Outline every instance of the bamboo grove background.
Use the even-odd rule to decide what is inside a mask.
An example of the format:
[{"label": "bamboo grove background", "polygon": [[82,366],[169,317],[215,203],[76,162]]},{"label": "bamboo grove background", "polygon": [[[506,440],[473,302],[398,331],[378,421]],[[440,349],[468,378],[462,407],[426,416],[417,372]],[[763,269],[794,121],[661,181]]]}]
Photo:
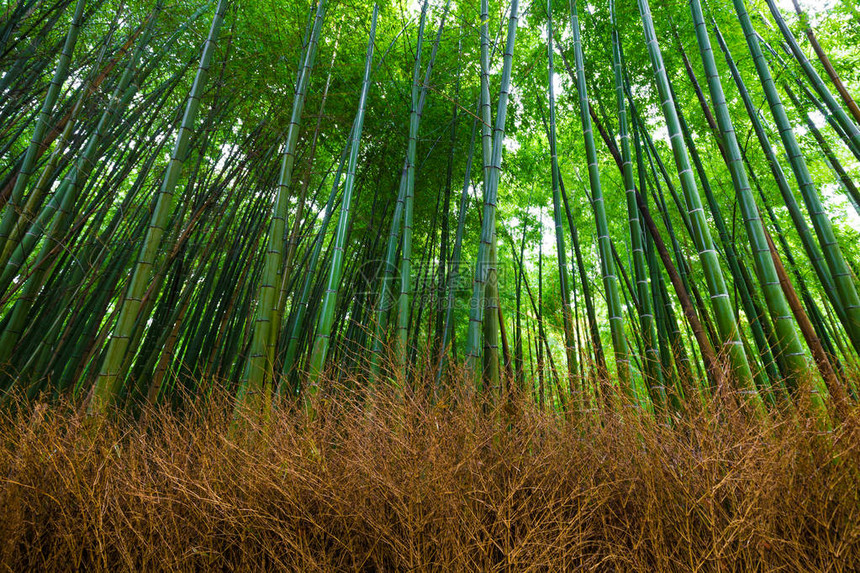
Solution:
[{"label": "bamboo grove background", "polygon": [[19,396],[85,399],[89,413],[185,400],[225,389],[242,405],[278,397],[309,400],[334,380],[365,384],[419,385],[430,395],[457,379],[490,396],[518,389],[544,407],[576,411],[614,407],[617,396],[660,418],[706,407],[716,395],[732,395],[753,417],[806,401],[827,424],[843,416],[856,399],[860,344],[858,265],[860,258],[860,111],[850,96],[856,90],[860,13],[850,0],[810,12],[770,0],[559,2],[532,1],[302,2],[55,0],[9,0],[0,13],[0,379],[4,400]]}]

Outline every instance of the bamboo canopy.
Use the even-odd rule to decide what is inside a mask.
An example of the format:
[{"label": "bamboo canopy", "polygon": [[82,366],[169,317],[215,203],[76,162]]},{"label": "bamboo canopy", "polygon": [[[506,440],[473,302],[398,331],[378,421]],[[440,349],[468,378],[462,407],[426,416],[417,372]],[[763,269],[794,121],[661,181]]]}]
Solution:
[{"label": "bamboo canopy", "polygon": [[666,421],[736,401],[747,415],[762,419],[809,402],[824,426],[835,424],[858,395],[854,375],[860,368],[860,192],[860,127],[855,99],[860,74],[849,64],[859,56],[856,42],[842,41],[839,23],[858,18],[849,1],[824,11],[796,0],[790,13],[774,0],[615,0],[609,3],[425,0],[414,4],[318,1],[264,4],[19,0],[0,15],[0,382],[6,403],[15,396],[81,399],[90,415],[163,403],[173,405],[220,390],[235,397],[236,407],[271,408],[298,398],[309,407],[336,382],[436,393],[465,368],[474,394],[496,401],[514,392],[584,420],[592,409],[617,409]]}]

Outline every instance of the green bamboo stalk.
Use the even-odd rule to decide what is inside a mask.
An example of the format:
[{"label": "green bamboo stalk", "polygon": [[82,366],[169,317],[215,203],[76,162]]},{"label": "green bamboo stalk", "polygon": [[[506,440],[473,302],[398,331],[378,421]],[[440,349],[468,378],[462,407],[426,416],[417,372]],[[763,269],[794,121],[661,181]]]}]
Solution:
[{"label": "green bamboo stalk", "polygon": [[[317,153],[320,131],[322,127],[326,103],[328,98],[335,64],[338,57],[338,45],[340,38],[340,27],[332,48],[332,54],[319,108],[317,114],[317,119],[306,162],[307,166],[302,177],[302,181],[292,227],[290,230],[285,253],[281,284],[279,290],[276,319],[272,322],[281,325],[289,296],[288,284],[294,277],[295,255],[300,241],[299,235],[305,214],[305,205],[307,194],[312,178],[312,170]],[[283,333],[270,328],[270,343],[273,347],[274,369],[278,366],[278,350],[286,344],[277,344]],[[282,380],[276,385],[279,389],[283,387]]]},{"label": "green bamboo stalk", "polygon": [[630,139],[624,93],[620,39],[617,27],[614,0],[610,0],[610,11],[612,23],[612,43],[613,65],[621,147],[622,175],[624,183],[631,240],[631,245],[638,303],[637,307],[642,334],[646,380],[652,402],[658,413],[663,413],[666,406],[666,392],[659,361],[659,355],[656,345],[657,335],[651,297],[649,289],[642,230],[639,218],[639,210],[636,203],[633,167],[630,150]]},{"label": "green bamboo stalk", "polygon": [[[44,202],[58,176],[62,172],[62,165],[69,162],[70,150],[66,149],[74,132],[78,129],[79,113],[90,97],[94,95],[115,66],[134,44],[140,34],[149,28],[154,11],[129,36],[106,64],[104,60],[122,10],[121,7],[111,22],[110,28],[84,87],[77,90],[78,94],[77,99],[71,108],[51,130],[41,144],[34,160],[38,162],[40,154],[48,149],[53,142],[53,137],[63,124],[62,133],[47,161],[42,168],[42,173],[33,189],[28,194],[25,202],[16,215],[16,220],[9,235],[5,237],[4,247],[0,253],[0,268],[7,268],[13,253],[19,256],[22,240],[29,243],[26,255],[31,254],[34,237],[41,238],[40,234],[44,226],[45,219],[51,216],[60,202],[57,196],[64,195],[57,190],[49,202],[48,208],[49,214],[45,214]],[[35,231],[31,223],[37,218],[37,212],[44,225]],[[154,10],[160,10],[159,4]],[[83,126],[87,124],[85,116]],[[57,169],[60,162],[61,168]]]},{"label": "green bamboo stalk", "polygon": [[[771,405],[776,402],[770,381],[774,381],[781,398],[787,400],[788,396],[783,384],[774,355],[779,359],[778,364],[787,377],[789,374],[781,359],[780,353],[776,346],[771,347],[769,341],[776,342],[765,331],[772,334],[772,327],[754,297],[755,287],[743,262],[740,258],[735,247],[734,238],[730,235],[718,201],[714,194],[695,142],[670,83],[670,87],[683,136],[701,183],[702,189],[713,217],[729,268],[730,274],[734,281],[734,288],[749,322],[760,358],[765,368],[759,368],[756,359],[756,353],[747,350],[751,364],[755,366],[753,374],[757,386],[764,397]],[[742,339],[746,343],[743,332],[741,332]]]},{"label": "green bamboo stalk", "polygon": [[778,355],[788,366],[788,383],[791,390],[795,390],[812,375],[796,330],[793,317],[781,287],[766,238],[764,227],[744,167],[732,120],[729,112],[699,0],[689,0],[700,52],[718,124],[727,156],[731,176],[743,217],[758,279],[775,329]]},{"label": "green bamboo stalk", "polygon": [[792,0],[796,12],[804,28],[804,32],[825,71],[851,113],[854,121],[860,124],[860,109],[847,89],[818,41],[816,36],[809,23],[808,16],[801,10],[798,0]]},{"label": "green bamboo stalk", "polygon": [[413,72],[410,105],[410,119],[406,161],[406,189],[404,197],[404,206],[400,269],[400,294],[398,302],[397,348],[395,354],[400,367],[404,374],[408,368],[408,336],[412,289],[412,230],[414,215],[414,200],[416,156],[420,119],[419,111],[420,73],[424,31],[429,0],[424,0],[418,28],[417,45]]},{"label": "green bamboo stalk", "polygon": [[[488,266],[481,304],[484,318],[481,324],[483,339],[483,373],[479,380],[489,380],[491,388],[495,386],[499,370],[498,365],[497,316],[491,311],[496,305],[497,288],[493,281],[497,275],[495,267],[496,263],[496,231],[495,226],[492,230],[492,238],[487,255]],[[481,9],[481,94],[480,109],[482,124],[483,201],[486,207],[488,195],[493,146],[492,121],[489,84],[491,55],[489,47],[489,6],[487,1],[482,0]],[[467,337],[467,365],[470,360],[468,350],[469,339]],[[476,280],[479,275],[476,270]]]},{"label": "green bamboo stalk", "polygon": [[[503,57],[503,66],[492,145],[491,158],[487,171],[485,186],[481,238],[478,251],[470,310],[470,319],[467,337],[467,366],[476,376],[478,389],[482,389],[482,377],[478,367],[481,350],[481,331],[484,320],[485,300],[485,288],[493,263],[491,256],[491,248],[495,235],[495,222],[502,153],[512,68],[513,51],[515,43],[518,18],[518,0],[512,0],[511,4],[506,45]],[[482,106],[489,102],[489,88],[482,86]],[[488,70],[489,56],[482,56],[482,68]],[[484,123],[488,124],[485,111]],[[483,34],[486,38],[486,27]],[[488,147],[484,144],[485,153]]]},{"label": "green bamboo stalk", "polygon": [[27,254],[41,237],[46,222],[59,208],[59,213],[49,228],[47,239],[33,264],[34,268],[13,308],[9,321],[0,338],[0,363],[6,362],[19,338],[38,289],[42,287],[44,277],[48,273],[47,261],[67,230],[79,189],[87,179],[95,163],[98,146],[110,126],[118,117],[118,113],[137,91],[138,86],[131,83],[141,54],[149,42],[155,20],[161,8],[160,3],[151,18],[116,87],[108,104],[81,155],[67,174],[51,200],[32,229],[28,231],[11,260],[12,272],[4,271],[0,284],[0,292],[5,292],[14,272],[18,271]]},{"label": "green bamboo stalk", "polygon": [[[400,244],[400,229],[404,211],[407,188],[407,158],[404,158],[398,193],[388,235],[388,240],[381,271],[379,294],[376,300],[372,344],[369,369],[371,381],[375,381],[378,377],[386,341],[385,335],[390,312],[395,306],[397,302],[394,292],[394,276],[398,268],[396,262],[397,251]],[[448,0],[443,13],[425,73],[418,100],[417,113],[419,120],[423,112],[432,71],[441,40],[450,1]]]},{"label": "green bamboo stalk", "polygon": [[327,284],[321,306],[313,350],[311,358],[308,384],[304,391],[306,403],[310,402],[318,390],[319,379],[323,372],[330,342],[336,302],[340,286],[347,236],[350,220],[351,203],[367,101],[367,97],[370,87],[377,20],[379,8],[375,3],[372,15],[362,88],[352,136],[350,154],[345,178],[341,210],[335,237],[332,260],[329,269]]},{"label": "green bamboo stalk", "polygon": [[570,13],[575,59],[577,91],[588,165],[588,172],[591,191],[591,203],[595,218],[602,279],[606,295],[607,309],[620,388],[633,401],[636,397],[631,378],[627,343],[624,331],[623,311],[617,285],[618,281],[612,256],[608,224],[600,178],[600,174],[589,109],[589,102],[584,69],[584,65],[576,0],[570,0]]},{"label": "green bamboo stalk", "polygon": [[798,184],[837,291],[841,309],[846,318],[845,325],[850,337],[856,348],[860,349],[860,301],[854,280],[835,235],[831,222],[825,211],[808,169],[805,159],[799,147],[767,63],[764,58],[759,41],[751,22],[744,0],[733,0],[735,11],[740,22],[772,115],[790,161],[792,169]]},{"label": "green bamboo stalk", "polygon": [[812,135],[824,155],[825,159],[831,168],[835,173],[840,183],[850,202],[860,215],[860,192],[854,182],[844,168],[829,144],[824,138],[797,96],[786,81],[783,85],[783,89],[798,111],[804,119],[807,129]]},{"label": "green bamboo stalk", "polygon": [[524,270],[522,263],[525,248],[526,236],[528,228],[527,223],[524,217],[523,223],[522,238],[520,245],[516,276],[516,306],[515,329],[515,354],[514,358],[515,364],[515,371],[514,376],[517,389],[520,392],[525,391],[525,375],[524,358],[522,334],[522,320],[523,316],[522,309],[522,294]]},{"label": "green bamboo stalk", "polygon": [[677,115],[670,92],[668,80],[647,0],[638,0],[646,40],[654,69],[657,85],[675,159],[686,201],[688,214],[694,233],[695,245],[700,258],[716,319],[722,345],[731,365],[733,373],[740,390],[748,393],[749,402],[756,411],[762,413],[763,405],[754,384],[751,370],[743,349],[737,322],[731,303],[717,255],[705,217],[703,208],[679,126]]},{"label": "green bamboo stalk", "polygon": [[[661,273],[657,264],[657,255],[653,237],[643,229],[645,236],[645,249],[652,293],[652,306],[655,312],[656,323],[660,348],[661,370],[665,379],[673,379],[676,386],[684,384],[697,391],[693,396],[700,398],[699,387],[695,382],[686,349],[681,338],[674,310]],[[636,159],[640,196],[643,202],[644,208],[648,209],[648,182],[639,133],[636,123],[634,121],[633,130],[634,148]],[[673,376],[674,372],[672,368],[673,356],[678,376]],[[638,191],[634,188],[634,200]],[[637,201],[637,210],[642,213],[640,208]],[[616,161],[623,161],[618,155]],[[688,392],[688,399],[692,399]]]},{"label": "green bamboo stalk", "polygon": [[792,53],[815,90],[853,143],[852,151],[859,160],[860,154],[855,152],[860,149],[860,128],[848,115],[829,90],[798,44],[796,39],[783,18],[774,0],[765,0],[776,23],[787,43]]},{"label": "green bamboo stalk", "polygon": [[[289,338],[283,364],[283,374],[279,388],[279,393],[284,396],[295,373],[295,364],[298,351],[300,336],[305,324],[305,319],[309,306],[309,298],[325,236],[332,214],[337,191],[350,147],[348,144],[343,150],[337,170],[334,178],[330,195],[325,207],[324,215],[313,246],[310,258],[307,265],[304,279],[298,302],[294,307],[294,312],[289,329]],[[351,132],[350,142],[354,136]]]},{"label": "green bamboo stalk", "polygon": [[[443,341],[447,313],[440,312],[439,303],[447,297],[449,270],[452,266],[449,260],[449,255],[453,251],[449,248],[450,238],[450,213],[457,145],[459,121],[459,103],[453,103],[452,108],[452,117],[450,129],[449,150],[446,172],[444,197],[442,211],[442,221],[440,233],[440,252],[437,276],[438,281],[436,298],[437,302],[434,314],[435,318],[433,341],[433,357],[438,358],[440,367],[437,371],[436,387],[438,388],[439,376],[442,372],[444,348]],[[454,97],[456,102],[460,100],[461,90],[462,25],[458,31],[457,51],[457,69],[454,87]],[[474,151],[470,147],[469,154]]]},{"label": "green bamboo stalk", "polygon": [[592,377],[596,383],[601,384],[608,382],[608,372],[596,317],[596,310],[589,280],[586,269],[577,227],[574,221],[570,207],[570,202],[566,190],[563,178],[559,172],[559,185],[572,242],[577,273],[581,282],[586,309],[586,319],[593,349]]},{"label": "green bamboo stalk", "polygon": [[824,293],[836,310],[840,320],[847,328],[849,324],[845,315],[828,267],[799,207],[761,121],[757,110],[736,66],[719,28],[715,28],[715,33],[743,102],[761,147],[764,152],[773,176],[809,260],[823,287]]},{"label": "green bamboo stalk", "polygon": [[[796,83],[807,98],[824,117],[826,121],[846,147],[847,147],[856,158],[860,157],[860,147],[850,136],[845,130],[834,114],[831,109],[824,105],[812,92],[806,82],[796,75],[793,67],[788,64],[765,39],[759,36],[759,42],[771,55],[776,61],[784,72],[795,80]],[[794,57],[788,45],[783,41],[780,46],[787,56],[793,59]],[[772,60],[768,59],[768,62],[772,65]],[[782,85],[786,85],[784,80]]]},{"label": "green bamboo stalk", "polygon": [[271,381],[273,375],[274,351],[281,326],[277,299],[280,273],[283,262],[286,222],[296,150],[306,96],[315,59],[319,38],[326,12],[327,0],[319,0],[313,26],[296,85],[290,123],[281,159],[281,169],[277,187],[276,198],[268,236],[264,268],[260,283],[251,349],[243,379],[237,391],[237,397],[241,402],[247,393],[259,393],[267,381]]},{"label": "green bamboo stalk", "polygon": [[577,411],[581,411],[585,403],[582,382],[579,378],[574,334],[568,277],[565,243],[563,231],[562,202],[560,195],[559,168],[557,152],[554,71],[552,0],[547,0],[547,41],[549,116],[549,139],[551,162],[551,173],[553,196],[553,209],[559,276],[559,286],[562,303],[563,327],[570,389],[573,394],[573,408]]},{"label": "green bamboo stalk", "polygon": [[22,164],[17,175],[12,191],[3,216],[0,220],[0,252],[4,251],[6,242],[18,220],[18,210],[21,206],[27,184],[33,172],[37,158],[50,122],[52,113],[63,86],[68,76],[70,63],[80,31],[80,26],[87,0],[77,0],[71,22],[58,63],[38,116],[35,127]]},{"label": "green bamboo stalk", "polygon": [[227,0],[220,0],[202,53],[195,80],[188,98],[182,124],[179,128],[173,153],[158,194],[154,211],[122,306],[88,406],[88,411],[91,415],[100,413],[110,406],[117,396],[125,374],[121,369],[141,309],[142,297],[148,285],[164,230],[172,209],[172,201],[176,185],[187,154],[187,149],[200,104],[200,99],[208,77],[209,69],[227,7]]},{"label": "green bamboo stalk", "polygon": [[792,253],[792,249],[789,245],[781,227],[765,194],[745,153],[743,153],[744,161],[752,181],[757,189],[759,197],[768,215],[770,223],[782,249],[782,254],[788,262],[792,270],[795,282],[799,285],[802,299],[813,324],[816,333],[828,354],[828,358],[833,364],[833,368],[844,381],[844,373],[823,320],[823,316],[815,301]]},{"label": "green bamboo stalk", "polygon": [[443,334],[441,345],[442,353],[436,377],[437,388],[447,363],[448,345],[452,342],[453,332],[453,312],[456,295],[455,288],[459,284],[460,276],[461,255],[466,215],[469,202],[469,188],[471,184],[471,173],[473,161],[478,120],[476,118],[473,123],[469,149],[466,163],[463,186],[461,192],[458,213],[458,220],[447,283],[447,295]]},{"label": "green bamboo stalk", "polygon": [[[756,295],[757,291],[749,271],[735,248],[735,239],[729,235],[718,201],[712,192],[710,183],[690,131],[684,120],[682,111],[676,100],[676,105],[686,141],[698,173],[724,249],[731,273],[734,278],[735,290],[739,293],[743,308],[751,328],[761,362],[767,375],[767,380],[762,380],[763,372],[759,368],[754,372],[759,388],[770,388],[768,380],[777,381],[788,375],[787,368],[781,359],[772,325],[765,314]],[[720,134],[720,129],[702,90],[676,29],[673,29],[686,71],[707,122],[714,136],[723,161],[728,167],[729,159]],[[773,393],[767,391],[766,398],[773,400]],[[783,389],[783,384],[778,384],[779,391]]]}]

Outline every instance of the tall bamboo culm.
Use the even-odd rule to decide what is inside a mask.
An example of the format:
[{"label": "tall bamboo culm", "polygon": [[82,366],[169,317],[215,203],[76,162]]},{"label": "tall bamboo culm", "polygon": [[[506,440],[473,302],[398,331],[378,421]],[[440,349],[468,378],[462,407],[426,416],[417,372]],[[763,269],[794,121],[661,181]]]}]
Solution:
[{"label": "tall bamboo culm", "polygon": [[659,352],[657,348],[657,333],[652,298],[649,287],[648,269],[645,256],[643,228],[640,223],[640,212],[636,200],[635,182],[630,147],[630,137],[624,91],[620,36],[617,29],[614,0],[610,0],[610,9],[612,25],[612,44],[613,64],[618,120],[622,173],[625,189],[631,244],[640,326],[643,338],[645,375],[650,396],[654,407],[660,414],[664,414],[667,406],[666,390],[661,369]]},{"label": "tall bamboo culm", "polygon": [[[492,138],[491,159],[485,173],[485,187],[481,235],[476,262],[467,339],[466,359],[468,368],[475,374],[479,391],[483,386],[483,378],[481,370],[482,329],[485,316],[485,290],[492,265],[492,245],[495,238],[495,222],[502,154],[512,69],[513,53],[515,43],[518,18],[518,0],[512,0],[509,19],[495,124]],[[482,105],[489,105],[489,88],[482,82]],[[485,75],[489,69],[489,54],[485,57],[483,52],[489,49],[482,47],[482,67]],[[483,123],[487,124],[486,111]],[[486,38],[486,27],[482,27]],[[482,12],[487,13],[484,5]],[[484,152],[488,151],[485,143]]]},{"label": "tall bamboo culm", "polygon": [[310,37],[306,48],[296,84],[290,122],[281,158],[281,168],[277,186],[276,199],[270,223],[263,271],[260,281],[252,341],[244,375],[237,393],[238,401],[243,401],[247,393],[259,393],[266,381],[271,382],[273,377],[274,353],[281,327],[280,315],[278,311],[278,289],[281,282],[281,268],[283,264],[286,221],[291,195],[292,176],[303,111],[320,35],[326,12],[327,0],[319,0]]},{"label": "tall bamboo culm", "polygon": [[763,414],[763,404],[754,384],[752,372],[743,347],[737,321],[714,244],[710,232],[684,143],[661,52],[654,27],[648,0],[637,0],[649,53],[653,67],[664,117],[666,121],[673,153],[686,202],[687,213],[692,228],[695,245],[701,261],[724,352],[728,359],[736,382],[740,390],[748,394],[748,401],[759,414]]},{"label": "tall bamboo culm", "polygon": [[563,229],[562,202],[560,188],[559,167],[556,136],[556,118],[555,105],[553,29],[552,0],[547,0],[547,44],[548,66],[549,122],[549,138],[551,161],[551,173],[553,200],[553,209],[559,276],[559,286],[562,304],[564,339],[570,388],[573,395],[573,408],[580,411],[586,402],[582,382],[578,374],[573,323],[573,315],[571,306],[565,243]]},{"label": "tall bamboo culm", "polygon": [[[795,327],[794,318],[783,293],[772,258],[757,205],[753,196],[739,148],[733,123],[729,112],[699,0],[689,0],[699,48],[717,121],[719,126],[732,180],[743,217],[759,282],[774,325],[779,355],[788,367],[788,382],[791,390],[795,390],[813,375],[807,362],[806,357]],[[818,397],[817,407],[823,406]]]},{"label": "tall bamboo culm", "polygon": [[135,325],[142,321],[139,315],[143,296],[150,279],[163,234],[172,210],[174,192],[185,161],[189,141],[199,110],[201,96],[208,80],[209,70],[229,1],[219,0],[188,99],[180,128],[177,133],[174,149],[157,196],[153,212],[129,286],[88,404],[88,412],[93,415],[102,412],[113,403],[119,392],[125,375],[122,368]]},{"label": "tall bamboo culm", "polygon": [[586,150],[586,156],[591,194],[591,203],[595,218],[601,273],[606,296],[608,316],[620,388],[631,400],[635,399],[635,391],[631,377],[627,342],[624,325],[622,305],[618,289],[618,280],[612,254],[608,223],[606,215],[598,162],[593,136],[585,75],[578,13],[576,0],[570,0],[570,14],[575,58],[576,78],[580,114]]},{"label": "tall bamboo culm", "polygon": [[856,349],[860,352],[860,300],[851,271],[846,262],[834,232],[832,224],[824,208],[778,92],[768,65],[763,55],[759,39],[752,25],[744,0],[733,0],[735,11],[740,22],[773,118],[789,160],[818,239],[838,294],[839,304],[846,318],[845,326]]},{"label": "tall bamboo culm", "polygon": [[348,165],[345,177],[340,216],[335,234],[332,259],[329,270],[312,351],[308,384],[305,390],[305,403],[309,402],[318,390],[316,383],[323,371],[330,343],[336,303],[341,284],[345,248],[349,226],[350,214],[355,178],[368,94],[370,86],[378,12],[378,7],[375,3],[372,14],[362,87],[357,113],[354,121]]}]

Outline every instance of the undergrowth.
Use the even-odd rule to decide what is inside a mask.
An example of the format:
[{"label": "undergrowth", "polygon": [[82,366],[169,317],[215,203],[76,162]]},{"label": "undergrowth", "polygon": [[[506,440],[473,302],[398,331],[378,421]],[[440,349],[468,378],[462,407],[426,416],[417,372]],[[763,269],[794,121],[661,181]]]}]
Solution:
[{"label": "undergrowth", "polygon": [[531,402],[514,398],[490,405],[456,394],[430,400],[422,394],[393,389],[359,392],[343,388],[320,396],[312,416],[285,405],[266,416],[248,414],[235,422],[230,401],[224,397],[199,401],[179,412],[165,408],[137,418],[86,419],[75,404],[37,405],[7,411],[0,421],[0,562],[7,570],[106,570],[471,571],[860,571],[860,410],[856,407],[833,429],[823,429],[798,412],[782,414],[771,424],[745,422],[742,416],[693,415],[660,424],[630,408],[583,418],[542,411]]}]

